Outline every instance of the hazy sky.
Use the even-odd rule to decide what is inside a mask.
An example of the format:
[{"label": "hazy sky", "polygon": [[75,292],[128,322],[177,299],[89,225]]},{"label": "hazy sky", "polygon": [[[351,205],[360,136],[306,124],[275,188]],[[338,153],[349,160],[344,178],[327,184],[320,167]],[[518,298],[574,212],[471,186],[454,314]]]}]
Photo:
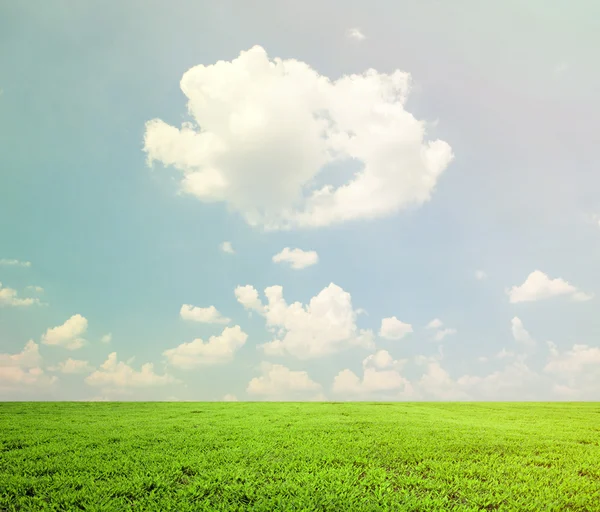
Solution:
[{"label": "hazy sky", "polygon": [[598,2],[358,1],[85,2],[24,0],[0,5],[0,400],[513,400],[600,400],[600,170],[598,164],[600,101]]}]

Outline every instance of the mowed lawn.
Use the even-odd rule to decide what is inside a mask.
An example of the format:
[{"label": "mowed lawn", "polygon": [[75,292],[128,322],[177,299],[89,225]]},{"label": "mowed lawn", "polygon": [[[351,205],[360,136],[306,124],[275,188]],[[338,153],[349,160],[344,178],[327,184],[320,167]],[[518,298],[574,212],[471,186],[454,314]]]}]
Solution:
[{"label": "mowed lawn", "polygon": [[167,511],[207,510],[432,511],[437,510],[600,511],[600,403],[51,403],[0,403],[0,510],[144,510]]}]

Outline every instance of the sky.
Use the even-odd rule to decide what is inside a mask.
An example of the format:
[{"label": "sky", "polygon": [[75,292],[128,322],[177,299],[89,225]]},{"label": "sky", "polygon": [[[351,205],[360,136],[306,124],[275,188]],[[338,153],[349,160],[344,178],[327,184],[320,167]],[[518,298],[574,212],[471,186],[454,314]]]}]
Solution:
[{"label": "sky", "polygon": [[600,4],[594,1],[464,2],[421,1],[220,1],[36,2],[25,0],[0,6],[0,400],[336,401],[345,400],[600,400],[600,170],[598,166],[600,67],[596,66]]}]

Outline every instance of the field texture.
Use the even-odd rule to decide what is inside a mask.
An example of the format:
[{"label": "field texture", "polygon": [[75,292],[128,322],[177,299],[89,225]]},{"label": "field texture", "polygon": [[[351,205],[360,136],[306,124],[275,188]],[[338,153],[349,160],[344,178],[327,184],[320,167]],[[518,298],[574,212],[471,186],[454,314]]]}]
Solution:
[{"label": "field texture", "polygon": [[218,510],[421,511],[451,510],[600,511],[600,404],[560,404],[324,403],[4,403],[0,405],[0,510],[115,510],[148,510],[159,511]]}]

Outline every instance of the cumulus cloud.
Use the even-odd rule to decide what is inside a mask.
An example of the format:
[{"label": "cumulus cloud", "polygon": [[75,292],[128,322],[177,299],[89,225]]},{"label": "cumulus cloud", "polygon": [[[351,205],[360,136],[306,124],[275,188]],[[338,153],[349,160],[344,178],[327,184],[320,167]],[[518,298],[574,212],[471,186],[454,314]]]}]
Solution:
[{"label": "cumulus cloud", "polygon": [[20,306],[25,307],[40,303],[38,298],[19,298],[17,291],[11,288],[4,287],[0,281],[0,307],[4,306],[9,307],[18,307]]},{"label": "cumulus cloud", "polygon": [[225,253],[230,254],[235,254],[235,252],[230,241],[224,241],[220,246],[220,250]]},{"label": "cumulus cloud", "polygon": [[399,320],[394,316],[392,317],[382,319],[379,336],[391,340],[400,340],[408,334],[413,332],[412,326]]},{"label": "cumulus cloud", "polygon": [[359,329],[356,324],[357,312],[353,309],[351,295],[332,282],[305,305],[299,302],[288,305],[283,297],[283,287],[274,285],[264,290],[268,303],[264,306],[258,297],[258,292],[250,286],[236,288],[236,296],[239,302],[247,308],[257,311],[265,317],[267,326],[278,335],[271,341],[260,346],[267,355],[281,355],[288,354],[301,359],[320,357],[334,353],[351,346],[359,346],[368,348],[373,346],[373,331]]},{"label": "cumulus cloud", "polygon": [[550,354],[544,372],[549,375],[558,378],[559,382],[555,384],[555,393],[567,399],[600,400],[600,347],[594,347],[583,344],[574,344],[572,348],[563,352],[559,351],[555,344],[549,342]]},{"label": "cumulus cloud", "polygon": [[171,365],[177,367],[184,369],[189,369],[205,365],[223,364],[232,360],[236,351],[244,345],[248,337],[246,333],[242,331],[238,325],[231,327],[226,327],[219,336],[211,336],[207,343],[199,338],[188,343],[184,343],[175,348],[164,351],[163,354]]},{"label": "cumulus cloud", "polygon": [[113,391],[122,390],[128,390],[134,388],[143,388],[160,386],[177,382],[175,378],[167,374],[159,375],[154,372],[154,367],[152,363],[143,364],[140,371],[135,370],[125,362],[117,361],[117,352],[112,352],[104,363],[84,380],[89,386],[102,387]]},{"label": "cumulus cloud", "polygon": [[508,292],[510,303],[517,303],[529,301],[537,301],[551,298],[559,296],[568,296],[575,301],[584,301],[592,299],[593,295],[581,291],[576,287],[561,278],[550,279],[546,274],[536,269],[528,276],[523,284],[519,286],[513,286]]},{"label": "cumulus cloud", "polygon": [[56,368],[53,368],[53,370],[58,371],[62,373],[69,374],[73,374],[86,373],[94,369],[89,365],[88,361],[80,360],[76,360],[69,357],[66,361],[60,362]]},{"label": "cumulus cloud", "polygon": [[15,259],[0,259],[0,266],[12,266],[27,267],[31,267],[31,262],[27,261],[22,261]]},{"label": "cumulus cloud", "polygon": [[71,316],[64,324],[53,328],[49,328],[42,337],[42,343],[49,345],[60,346],[72,350],[80,348],[84,345],[85,340],[81,336],[86,332],[88,325],[87,319],[79,314]]},{"label": "cumulus cloud", "polygon": [[292,249],[286,247],[281,251],[273,256],[272,261],[276,263],[289,263],[292,269],[299,270],[315,264],[318,262],[318,255],[316,251],[304,251],[298,248]]},{"label": "cumulus cloud", "polygon": [[357,395],[364,398],[371,394],[378,393],[401,392],[407,397],[413,394],[413,388],[409,381],[400,374],[398,370],[402,367],[405,361],[399,361],[393,360],[392,356],[386,350],[381,350],[371,355],[363,360],[363,374],[362,379],[349,369],[345,369],[339,372],[334,379],[332,389],[333,393],[344,395]]},{"label": "cumulus cloud", "polygon": [[352,28],[347,31],[347,37],[356,41],[362,41],[366,39],[366,37],[363,33],[359,28]]},{"label": "cumulus cloud", "polygon": [[260,367],[262,375],[254,378],[248,383],[247,390],[247,394],[266,397],[270,399],[289,400],[301,398],[305,400],[307,395],[321,390],[321,385],[311,379],[306,371],[293,371],[282,365],[263,362]]},{"label": "cumulus cloud", "polygon": [[223,316],[222,316],[220,312],[212,305],[206,308],[197,307],[187,304],[183,304],[180,310],[180,315],[182,319],[197,322],[213,324],[227,324],[232,320]]},{"label": "cumulus cloud", "polygon": [[42,359],[39,352],[39,346],[31,339],[20,353],[12,354],[0,354],[0,391],[13,391],[17,392],[33,388],[38,390],[47,388],[57,381],[57,376],[47,376],[41,367],[42,363]]},{"label": "cumulus cloud", "polygon": [[[298,60],[269,59],[263,47],[255,46],[231,61],[220,61],[213,65],[198,65],[186,71],[179,84],[188,101],[188,112],[194,120],[176,128],[157,118],[146,123],[144,146],[149,165],[156,161],[181,171],[181,190],[206,202],[225,202],[232,210],[240,212],[249,224],[270,229],[325,226],[354,219],[383,217],[430,200],[439,177],[454,157],[446,141],[425,141],[425,124],[404,109],[410,86],[410,74],[397,70],[387,75],[370,69],[359,75],[344,76],[334,81],[320,75],[308,65]],[[320,172],[330,163],[356,160],[362,164],[361,171],[349,175],[345,183],[336,187],[322,182]]]},{"label": "cumulus cloud", "polygon": [[511,327],[513,338],[519,343],[527,347],[532,347],[536,345],[535,340],[531,336],[524,326],[522,322],[518,317],[514,317],[511,322]]}]

